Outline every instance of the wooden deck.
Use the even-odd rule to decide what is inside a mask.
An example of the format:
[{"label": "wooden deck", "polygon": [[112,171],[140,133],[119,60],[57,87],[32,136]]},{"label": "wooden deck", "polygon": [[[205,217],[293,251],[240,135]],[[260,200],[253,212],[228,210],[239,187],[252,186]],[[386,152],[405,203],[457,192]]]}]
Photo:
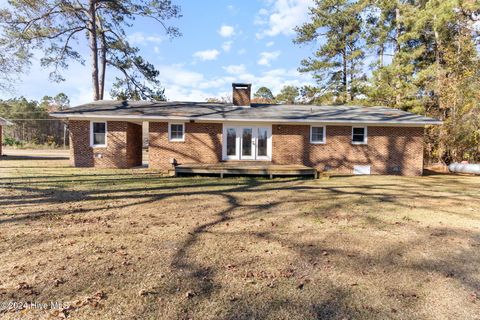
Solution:
[{"label": "wooden deck", "polygon": [[254,161],[250,162],[244,161],[246,162],[222,162],[215,164],[183,164],[175,167],[175,174],[187,173],[192,174],[218,174],[222,178],[226,175],[257,175],[268,176],[272,178],[275,176],[311,176],[315,178],[317,177],[318,173],[316,169],[311,167],[300,165],[282,165],[272,164],[268,162],[262,162]]}]

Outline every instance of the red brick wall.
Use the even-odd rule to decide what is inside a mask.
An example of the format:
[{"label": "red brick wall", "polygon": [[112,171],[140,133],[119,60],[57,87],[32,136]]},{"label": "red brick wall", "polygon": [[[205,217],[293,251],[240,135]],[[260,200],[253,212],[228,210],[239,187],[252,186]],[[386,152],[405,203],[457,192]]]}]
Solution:
[{"label": "red brick wall", "polygon": [[149,122],[149,167],[163,170],[167,170],[172,168],[170,160],[174,158],[179,164],[186,163],[215,163],[221,161],[222,157],[222,124],[216,123],[185,123],[185,141],[179,142],[170,142],[168,139],[168,123],[164,122]]},{"label": "red brick wall", "polygon": [[[322,171],[328,169],[339,173],[352,174],[354,165],[371,165],[371,174],[388,174],[421,175],[423,170],[423,128],[397,127],[368,127],[368,145],[352,145],[351,140],[351,126],[326,126],[326,144],[310,144],[310,125],[296,125],[274,124],[272,128],[272,162],[278,164],[302,164],[313,166]],[[178,163],[216,163],[222,160],[222,124],[214,123],[185,123],[185,142],[169,142],[168,137],[168,122],[151,122],[149,126],[150,143],[149,150],[149,166],[156,169],[167,170],[172,168],[170,161],[175,158]],[[109,121],[107,125],[107,148],[93,148],[89,146],[89,121],[70,121],[71,156],[72,164],[76,166],[86,166],[123,168],[141,165],[141,155],[142,135],[141,126],[126,122]],[[100,153],[102,158],[97,157]]]},{"label": "red brick wall", "polygon": [[310,144],[310,125],[272,125],[272,162],[280,164],[303,164],[315,167],[319,170],[329,169],[341,173],[352,174],[354,165],[371,165],[371,174],[388,174],[421,175],[423,170],[423,141],[424,129],[407,127],[368,127],[368,145],[355,145],[351,143],[351,126],[326,126],[326,144]]},{"label": "red brick wall", "polygon": [[126,168],[141,165],[142,143],[142,129],[141,125],[120,121],[107,121],[107,147],[98,147],[92,148],[90,145],[90,121],[78,120],[69,120],[70,140],[70,158],[71,164],[77,167],[90,167],[115,168]]},{"label": "red brick wall", "polygon": [[89,135],[90,125],[90,121],[70,120],[69,125],[70,153],[70,162],[72,166],[79,167],[92,167],[94,163],[93,154],[93,150],[90,146],[90,139]]}]

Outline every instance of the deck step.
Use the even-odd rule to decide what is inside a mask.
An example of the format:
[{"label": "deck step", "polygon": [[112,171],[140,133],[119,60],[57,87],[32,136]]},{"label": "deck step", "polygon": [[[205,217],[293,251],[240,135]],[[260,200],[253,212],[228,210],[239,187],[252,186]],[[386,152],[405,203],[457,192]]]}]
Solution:
[{"label": "deck step", "polygon": [[270,164],[248,163],[221,163],[217,164],[182,164],[175,167],[175,173],[204,174],[217,174],[222,177],[226,175],[257,175],[268,176],[272,178],[275,176],[312,176],[317,177],[317,170],[314,168],[301,165],[286,165]]}]

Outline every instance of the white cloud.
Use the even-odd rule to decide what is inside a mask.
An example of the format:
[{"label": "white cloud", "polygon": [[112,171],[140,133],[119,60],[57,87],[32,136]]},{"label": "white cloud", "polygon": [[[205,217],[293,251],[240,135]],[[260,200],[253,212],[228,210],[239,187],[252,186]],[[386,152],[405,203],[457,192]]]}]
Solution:
[{"label": "white cloud", "polygon": [[[157,67],[160,72],[160,77],[162,80],[162,84],[166,89],[166,91],[173,91],[174,95],[167,95],[167,98],[177,100],[185,99],[188,95],[187,93],[195,93],[196,97],[199,97],[198,93],[203,90],[215,88],[221,88],[226,86],[226,85],[235,81],[235,77],[230,76],[206,78],[202,73],[185,69],[184,65],[178,64],[176,65],[162,65]],[[204,96],[211,96],[211,94],[205,93]]]},{"label": "white cloud", "polygon": [[265,86],[271,89],[274,94],[278,93],[284,85],[288,85],[301,86],[314,83],[310,74],[301,74],[295,69],[277,68],[268,70],[261,72],[249,73],[244,64],[234,64],[221,67],[225,72],[226,76],[214,76],[208,77],[199,72],[188,69],[190,65],[175,64],[177,65],[163,65],[157,66],[162,80],[162,84],[166,89],[166,96],[171,101],[205,101],[207,98],[231,96],[231,83],[236,82],[243,82],[252,83],[254,92],[261,86]]},{"label": "white cloud", "polygon": [[225,52],[229,52],[233,43],[233,41],[226,41],[222,44],[222,48]]},{"label": "white cloud", "polygon": [[230,37],[234,35],[235,34],[235,30],[233,26],[226,25],[222,25],[218,31],[219,34],[223,37]]},{"label": "white cloud", "polygon": [[275,36],[281,34],[289,36],[294,34],[294,28],[306,22],[308,18],[309,8],[313,6],[315,0],[280,0],[276,1],[268,1],[269,7],[260,9],[255,19],[254,24],[266,27],[256,34],[256,38],[260,39],[266,36]]},{"label": "white cloud", "polygon": [[184,69],[182,65],[178,64],[174,65],[167,65],[159,66],[158,69],[160,72],[160,78],[167,83],[183,86],[187,84],[191,86],[195,86],[204,80],[203,74],[196,72]]},{"label": "white cloud", "polygon": [[156,66],[160,73],[161,83],[165,88],[165,93],[168,100],[173,101],[203,101],[211,95],[198,88],[205,80],[204,74],[187,69],[186,70],[182,64],[174,64],[172,65],[164,65]]},{"label": "white cloud", "polygon": [[277,59],[280,55],[280,51],[274,51],[272,52],[261,52],[260,55],[260,59],[256,62],[260,65],[269,66],[271,61]]},{"label": "white cloud", "polygon": [[260,9],[258,13],[260,16],[264,16],[269,14],[269,11],[267,9],[263,8],[261,9]]},{"label": "white cloud", "polygon": [[261,9],[260,9],[254,19],[254,25],[256,25],[263,26],[268,24],[268,20],[266,16],[270,15],[269,14],[269,12],[267,9],[263,8]]},{"label": "white cloud", "polygon": [[229,5],[228,4],[227,9],[230,13],[231,14],[233,15],[237,13],[238,12],[237,8],[233,5]]},{"label": "white cloud", "polygon": [[295,69],[288,70],[286,69],[280,68],[278,69],[274,69],[263,72],[257,76],[255,76],[252,82],[253,86],[252,90],[255,92],[260,86],[265,86],[271,89],[274,94],[278,94],[282,88],[286,85],[291,85],[295,86],[300,87],[304,85],[313,85],[314,82],[310,74],[301,74]]},{"label": "white cloud", "polygon": [[176,85],[170,85],[165,87],[165,95],[169,101],[207,101],[205,100],[212,95],[208,93],[198,89],[194,89],[182,86]]},{"label": "white cloud", "polygon": [[154,43],[157,44],[162,42],[163,41],[162,37],[161,37],[157,35],[145,35],[144,33],[140,32],[137,32],[130,34],[127,36],[127,40],[130,44],[135,45],[146,45],[150,43]]},{"label": "white cloud", "polygon": [[266,43],[266,47],[270,47],[274,45],[274,41],[269,41],[271,42]]},{"label": "white cloud", "polygon": [[287,75],[287,71],[285,69],[281,68],[277,69],[274,69],[263,72],[264,77],[265,76],[272,77],[282,77],[286,75]]},{"label": "white cloud", "polygon": [[220,53],[219,51],[215,49],[211,49],[211,50],[198,51],[193,54],[193,57],[203,60],[213,60],[217,59],[217,58]]},{"label": "white cloud", "polygon": [[242,64],[238,65],[230,65],[222,67],[227,73],[232,74],[239,75],[237,74],[242,74],[246,72],[246,69],[244,65]]},{"label": "white cloud", "polygon": [[231,76],[226,76],[228,77],[221,77],[201,82],[198,86],[198,88],[203,89],[221,88],[226,86],[231,83],[235,82],[236,78]]}]

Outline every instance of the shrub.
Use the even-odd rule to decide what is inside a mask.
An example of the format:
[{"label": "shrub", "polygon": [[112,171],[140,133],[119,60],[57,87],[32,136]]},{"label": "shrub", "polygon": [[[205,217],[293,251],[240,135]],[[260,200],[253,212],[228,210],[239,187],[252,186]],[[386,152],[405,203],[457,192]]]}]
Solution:
[{"label": "shrub", "polygon": [[4,145],[8,146],[12,146],[19,147],[23,145],[24,144],[20,141],[15,139],[16,138],[5,136],[3,143]]}]

